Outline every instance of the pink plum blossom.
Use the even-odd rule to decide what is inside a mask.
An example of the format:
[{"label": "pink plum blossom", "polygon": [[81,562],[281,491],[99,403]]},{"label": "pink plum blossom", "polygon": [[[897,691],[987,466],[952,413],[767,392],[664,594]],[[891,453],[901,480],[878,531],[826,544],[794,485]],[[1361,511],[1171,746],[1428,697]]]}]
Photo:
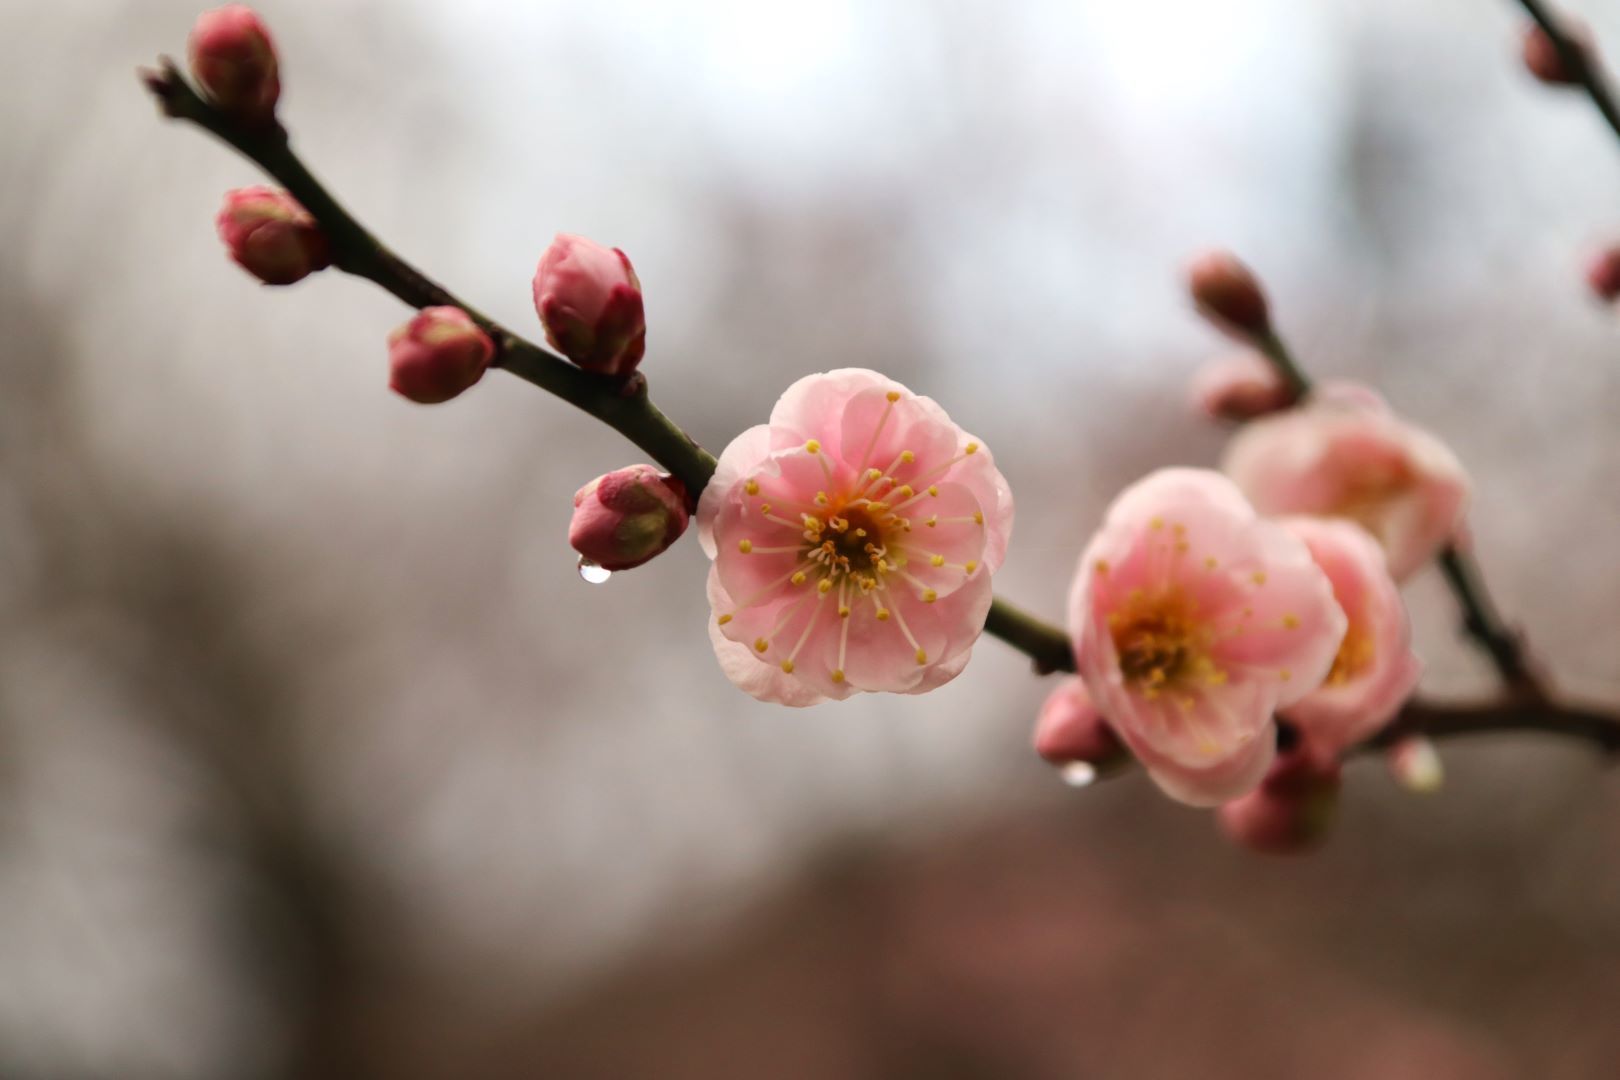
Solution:
[{"label": "pink plum blossom", "polygon": [[219,108],[247,119],[265,122],[272,118],[280,93],[277,56],[268,32],[257,13],[245,5],[233,4],[199,14],[188,41],[189,64],[193,75],[206,96]]},{"label": "pink plum blossom", "polygon": [[1412,650],[1410,620],[1396,584],[1388,573],[1382,548],[1363,528],[1351,522],[1329,518],[1285,518],[1282,523],[1304,542],[1332,585],[1335,599],[1347,617],[1347,628],[1331,669],[1322,685],[1285,710],[1283,716],[1299,730],[1302,739],[1325,755],[1336,755],[1377,732],[1399,711],[1416,686],[1423,666]]},{"label": "pink plum blossom", "polygon": [[1257,353],[1238,353],[1209,363],[1199,370],[1193,380],[1192,395],[1195,406],[1210,418],[1235,422],[1247,421],[1288,407],[1294,403],[1294,395],[1272,364]]},{"label": "pink plum blossom", "polygon": [[761,699],[795,706],[845,698],[858,691],[921,693],[942,685],[963,670],[992,603],[990,577],[1003,561],[1013,519],[1012,495],[984,445],[955,424],[936,403],[871,370],[845,369],[801,378],[778,400],[768,423],[746,430],[725,449],[698,505],[700,543],[713,561],[708,584],[711,637],[722,668],[733,683]]},{"label": "pink plum blossom", "polygon": [[1300,409],[1258,419],[1234,435],[1222,467],[1261,513],[1271,515],[1298,514],[1347,518],[1365,527],[1383,545],[1391,574],[1402,582],[1438,553],[1461,526],[1469,495],[1469,481],[1458,459],[1439,439],[1397,417],[1373,391],[1349,384],[1322,388]]},{"label": "pink plum blossom", "polygon": [[392,332],[389,338],[390,385],[393,390],[412,401],[423,404],[436,404],[450,400],[478,382],[488,367],[494,353],[493,342],[465,311],[451,305],[425,308],[409,321]]},{"label": "pink plum blossom", "polygon": [[572,547],[588,560],[609,571],[629,569],[645,563],[671,546],[685,532],[689,521],[686,487],[676,478],[645,464],[620,469],[592,481],[576,493],[568,538]]},{"label": "pink plum blossom", "polygon": [[228,191],[216,221],[216,228],[232,259],[266,284],[277,285],[291,284],[330,265],[328,242],[310,214],[287,192],[262,185]]},{"label": "pink plum blossom", "polygon": [[1076,676],[1068,676],[1059,681],[1040,708],[1033,739],[1035,751],[1047,761],[1059,766],[1076,762],[1105,765],[1122,756],[1124,752],[1122,745],[1094,704],[1083,680]]},{"label": "pink plum blossom", "polygon": [[1320,684],[1331,668],[1347,624],[1327,577],[1312,559],[1304,543],[1279,524],[1259,517],[1232,482],[1210,470],[1177,468],[1155,471],[1117,497],[1083,555],[1071,594],[1069,622],[1079,673],[1109,724],[1169,796],[1193,805],[1212,805],[1235,798],[1258,785],[1276,751],[1275,710],[1294,704]]},{"label": "pink plum blossom", "polygon": [[598,373],[622,376],[632,374],[644,354],[646,329],[640,283],[627,256],[619,249],[611,249],[583,237],[560,233],[543,255],[533,280],[533,299],[550,343],[581,368]]}]

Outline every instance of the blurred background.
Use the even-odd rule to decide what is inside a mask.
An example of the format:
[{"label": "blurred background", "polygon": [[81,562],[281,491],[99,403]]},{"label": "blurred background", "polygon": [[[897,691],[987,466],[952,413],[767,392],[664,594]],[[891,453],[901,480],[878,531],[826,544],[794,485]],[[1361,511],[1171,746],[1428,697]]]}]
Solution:
[{"label": "blurred background", "polygon": [[[1349,768],[1340,831],[1311,859],[1274,861],[1227,847],[1208,816],[1167,802],[1139,775],[1071,792],[1027,748],[1044,685],[1012,650],[986,639],[962,678],[924,699],[871,697],[801,712],[755,704],[724,681],[705,641],[704,559],[693,541],[600,587],[580,581],[565,536],[574,488],[639,456],[612,432],[501,372],[452,405],[424,410],[387,392],[384,336],[408,313],[375,287],[331,273],[268,291],[226,261],[211,224],[222,192],[260,177],[199,131],[158,121],[132,69],[183,49],[196,0],[3,0],[0,80],[0,1076],[10,1078],[1064,1077],[1583,1078],[1613,1075],[1620,1055],[1620,784],[1582,747],[1526,736],[1445,745],[1445,791],[1405,796],[1372,759]],[[997,591],[1057,620],[1076,555],[1112,494],[1154,466],[1215,461],[1223,435],[1188,412],[1188,376],[1225,346],[1188,312],[1177,273],[1192,251],[1229,244],[1262,272],[1295,348],[1317,374],[1366,378],[1456,447],[1478,477],[1474,536],[1497,595],[1569,692],[1620,703],[1620,369],[1614,320],[1584,295],[1579,268],[1593,244],[1620,237],[1620,155],[1586,100],[1537,86],[1516,66],[1520,11],[1506,0],[1142,0],[596,3],[480,0],[262,0],[284,58],[283,116],[312,168],[396,249],[512,327],[535,333],[528,278],[554,232],[581,232],[629,251],[646,288],[654,397],[710,449],[761,418],[792,379],[836,365],[873,366],[938,399],[994,450],[1019,499],[1019,526]],[[1491,675],[1456,637],[1450,598],[1430,575],[1409,591],[1434,697],[1488,694]],[[1575,4],[1620,57],[1620,1]]]}]

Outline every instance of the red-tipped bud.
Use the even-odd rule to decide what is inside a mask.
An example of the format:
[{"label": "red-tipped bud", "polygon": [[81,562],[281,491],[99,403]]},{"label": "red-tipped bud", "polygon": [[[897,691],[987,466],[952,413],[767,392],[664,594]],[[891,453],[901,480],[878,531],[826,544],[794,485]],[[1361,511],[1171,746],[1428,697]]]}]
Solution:
[{"label": "red-tipped bud", "polygon": [[390,388],[410,400],[422,404],[437,404],[454,398],[480,380],[494,355],[494,345],[486,333],[461,309],[449,305],[424,309],[389,335]]},{"label": "red-tipped bud", "polygon": [[1612,246],[1594,256],[1587,268],[1586,276],[1588,284],[1594,295],[1606,303],[1613,303],[1620,299],[1620,246]]},{"label": "red-tipped bud", "polygon": [[625,570],[643,564],[671,546],[686,530],[689,520],[686,489],[679,480],[648,465],[635,465],[601,476],[578,491],[574,498],[575,509],[569,531],[569,544],[587,560],[609,571]]},{"label": "red-tipped bud", "polygon": [[[1554,40],[1539,24],[1531,23],[1525,31],[1522,43],[1522,57],[1525,68],[1540,82],[1553,86],[1571,86],[1580,84],[1582,72],[1568,64]],[[1582,22],[1566,16],[1562,21],[1562,33],[1566,41],[1581,58],[1584,65],[1592,62],[1592,41],[1589,28]]]},{"label": "red-tipped bud", "polygon": [[233,260],[268,285],[288,285],[330,265],[327,240],[312,218],[287,192],[260,186],[228,191],[216,221],[217,229]]},{"label": "red-tipped bud", "polygon": [[1056,685],[1039,711],[1033,738],[1034,749],[1046,761],[1066,770],[1076,766],[1089,766],[1090,770],[1078,769],[1076,774],[1088,779],[1124,762],[1128,756],[1122,744],[1095,706],[1082,680],[1077,676],[1068,676]]},{"label": "red-tipped bud", "polygon": [[1271,363],[1256,353],[1242,353],[1207,363],[1195,376],[1191,387],[1195,407],[1211,418],[1239,424],[1289,407],[1296,403],[1296,396]]},{"label": "red-tipped bud", "polygon": [[1188,266],[1187,277],[1189,291],[1199,312],[1223,331],[1242,340],[1250,340],[1270,332],[1269,304],[1258,280],[1248,267],[1227,251],[1212,251],[1198,257]]},{"label": "red-tipped bud", "polygon": [[1267,854],[1293,854],[1307,851],[1322,843],[1336,815],[1341,779],[1339,763],[1317,759],[1301,748],[1279,754],[1258,790],[1220,807],[1216,814],[1222,831],[1237,844]]},{"label": "red-tipped bud", "polygon": [[622,251],[605,247],[583,237],[559,234],[541,258],[533,282],[534,304],[546,331],[547,341],[580,367],[598,373],[624,376],[632,373],[644,354],[646,330],[640,284],[629,260]]},{"label": "red-tipped bud", "polygon": [[268,32],[256,12],[244,5],[232,4],[200,14],[188,41],[189,62],[193,76],[205,94],[216,106],[241,118],[264,124],[272,119],[280,92],[277,56]]}]

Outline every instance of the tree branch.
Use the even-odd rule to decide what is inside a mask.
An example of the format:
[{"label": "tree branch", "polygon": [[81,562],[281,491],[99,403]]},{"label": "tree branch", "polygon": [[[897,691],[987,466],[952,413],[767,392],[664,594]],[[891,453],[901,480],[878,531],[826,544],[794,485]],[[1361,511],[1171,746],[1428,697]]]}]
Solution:
[{"label": "tree branch", "polygon": [[1565,69],[1585,91],[1616,136],[1620,138],[1620,105],[1593,53],[1566,29],[1561,20],[1553,15],[1549,7],[1540,0],[1519,0],[1521,5],[1552,42]]}]

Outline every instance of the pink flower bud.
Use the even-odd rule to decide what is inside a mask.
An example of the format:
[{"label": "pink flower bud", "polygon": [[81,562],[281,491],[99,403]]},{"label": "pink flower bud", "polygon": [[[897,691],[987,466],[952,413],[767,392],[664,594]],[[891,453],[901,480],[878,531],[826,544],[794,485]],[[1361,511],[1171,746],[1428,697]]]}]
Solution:
[{"label": "pink flower bud", "polygon": [[1416,794],[1430,794],[1439,790],[1444,784],[1444,768],[1436,747],[1430,739],[1421,735],[1411,735],[1400,740],[1388,751],[1387,762],[1392,775],[1403,788]]},{"label": "pink flower bud", "polygon": [[[1532,22],[1525,31],[1522,43],[1522,59],[1525,67],[1536,79],[1550,86],[1579,85],[1581,72],[1572,69],[1565,61],[1553,39],[1540,25]],[[1586,63],[1591,61],[1591,37],[1589,28],[1583,23],[1566,16],[1562,23],[1564,36]]]},{"label": "pink flower bud", "polygon": [[1057,685],[1043,704],[1039,712],[1033,740],[1036,752],[1053,765],[1062,766],[1081,761],[1104,768],[1122,761],[1126,755],[1124,747],[1094,705],[1083,681],[1077,676],[1068,676]]},{"label": "pink flower bud", "polygon": [[494,355],[494,344],[465,311],[450,305],[425,308],[389,335],[390,388],[412,401],[422,404],[437,404],[454,398],[480,380]]},{"label": "pink flower bud", "polygon": [[1188,266],[1187,277],[1189,291],[1200,313],[1218,328],[1243,341],[1267,334],[1271,326],[1267,300],[1258,280],[1249,268],[1228,252],[1214,251],[1199,256]]},{"label": "pink flower bud", "polygon": [[245,5],[233,4],[200,14],[191,33],[188,48],[191,72],[207,97],[221,109],[258,122],[272,120],[280,91],[277,56],[268,32],[257,14]]},{"label": "pink flower bud", "polygon": [[312,217],[286,192],[261,186],[230,190],[216,220],[217,229],[233,260],[267,284],[288,285],[330,265],[327,240]]},{"label": "pink flower bud", "polygon": [[540,261],[533,282],[534,303],[545,329],[548,342],[583,369],[603,374],[630,375],[643,357],[646,332],[640,283],[627,257],[619,249],[609,249],[583,237],[559,233]]},{"label": "pink flower bud", "polygon": [[1320,760],[1306,751],[1298,750],[1279,755],[1256,791],[1221,806],[1216,814],[1222,831],[1235,842],[1256,851],[1271,854],[1295,854],[1314,848],[1324,839],[1336,814],[1341,777],[1337,762]]},{"label": "pink flower bud", "polygon": [[1593,293],[1605,303],[1613,303],[1620,299],[1620,246],[1612,246],[1601,252],[1592,259],[1587,268],[1587,282]]},{"label": "pink flower bud", "polygon": [[607,570],[626,570],[643,564],[670,547],[686,530],[689,520],[686,489],[679,480],[648,465],[635,465],[601,476],[578,491],[574,497],[575,509],[569,532],[570,545],[585,558]]},{"label": "pink flower bud", "polygon": [[1241,353],[1206,364],[1194,377],[1192,389],[1195,404],[1205,414],[1215,419],[1238,423],[1290,407],[1296,400],[1295,395],[1275,369],[1264,357],[1254,353]]}]

